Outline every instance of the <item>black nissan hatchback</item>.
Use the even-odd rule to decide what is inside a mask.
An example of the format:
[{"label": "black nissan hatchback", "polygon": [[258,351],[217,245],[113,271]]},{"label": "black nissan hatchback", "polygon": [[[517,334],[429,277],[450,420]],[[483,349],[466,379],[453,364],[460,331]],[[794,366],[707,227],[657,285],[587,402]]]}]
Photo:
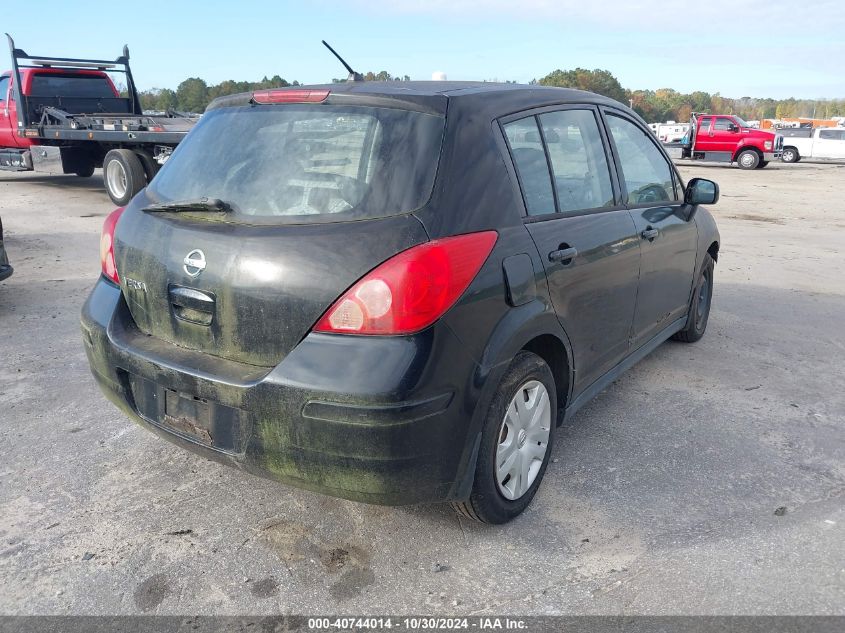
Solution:
[{"label": "black nissan hatchback", "polygon": [[555,428],[609,383],[668,338],[696,342],[706,329],[720,237],[711,215],[698,205],[717,202],[718,186],[698,178],[684,186],[672,163],[638,115],[613,100],[574,90],[484,83],[352,82],[305,88],[269,90],[217,99],[145,190],[106,220],[101,242],[102,275],[82,310],[83,337],[93,373],[106,395],[140,425],[195,452],[257,474],[339,497],[384,505],[451,500],[462,513],[485,522],[504,523],[526,509],[539,486],[552,451]]}]

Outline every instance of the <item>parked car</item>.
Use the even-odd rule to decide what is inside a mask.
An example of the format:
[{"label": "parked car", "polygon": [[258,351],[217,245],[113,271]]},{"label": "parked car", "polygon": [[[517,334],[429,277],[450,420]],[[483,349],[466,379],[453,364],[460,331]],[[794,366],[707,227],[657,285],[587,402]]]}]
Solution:
[{"label": "parked car", "polygon": [[500,524],[523,512],[540,485],[552,451],[555,427],[665,340],[697,341],[707,326],[720,238],[713,217],[698,205],[717,202],[718,186],[701,178],[684,185],[671,161],[641,119],[624,105],[593,94],[558,88],[454,82],[353,83],[264,91],[216,100],[144,192],[106,218],[101,243],[102,274],[82,310],[82,333],[93,374],[106,395],[138,424],[195,452],[248,471],[339,497],[378,504],[450,501],[471,518]]},{"label": "parked car", "polygon": [[10,264],[3,240],[3,230],[2,219],[0,219],[0,282],[11,276],[13,272],[13,268]]},{"label": "parked car", "polygon": [[817,128],[812,130],[808,129],[799,130],[804,134],[791,135],[784,139],[783,162],[790,163],[798,162],[803,158],[807,158],[827,160],[845,160],[845,128]]},{"label": "parked car", "polygon": [[650,128],[661,143],[674,143],[681,142],[683,138],[689,134],[690,127],[690,123],[678,123],[673,121],[669,121],[665,123],[649,124]]},{"label": "parked car", "polygon": [[736,163],[741,169],[754,169],[766,167],[770,161],[781,158],[783,143],[783,136],[772,132],[754,128],[737,116],[733,115],[716,115],[693,113],[691,117],[689,134],[679,143],[665,143],[666,149],[672,158]]}]

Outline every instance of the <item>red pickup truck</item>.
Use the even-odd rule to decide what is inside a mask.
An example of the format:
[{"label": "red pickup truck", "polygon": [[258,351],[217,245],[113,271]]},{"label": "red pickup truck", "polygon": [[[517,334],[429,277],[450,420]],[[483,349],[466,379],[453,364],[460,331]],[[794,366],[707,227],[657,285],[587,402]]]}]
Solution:
[{"label": "red pickup truck", "polygon": [[[176,113],[153,117],[143,113],[129,65],[129,50],[124,46],[123,55],[112,61],[30,55],[15,46],[12,38],[8,37],[13,70],[0,74],[0,171],[36,171],[90,177],[97,167],[103,167],[105,188],[117,205],[125,205],[152,177],[195,123],[197,119]],[[108,73],[123,73],[126,84],[125,96],[120,93]]]},{"label": "red pickup truck", "polygon": [[763,168],[772,160],[779,159],[783,151],[783,136],[768,131],[752,128],[738,116],[693,113],[690,122],[690,133],[679,143],[665,144],[669,157],[732,163],[736,162],[741,169],[756,169]]},{"label": "red pickup truck", "polygon": [[[66,109],[79,109],[81,99],[99,106],[104,100],[109,101],[121,98],[111,79],[104,72],[78,69],[68,70],[44,67],[37,70],[30,68],[20,68],[21,95],[41,101],[49,94],[57,101],[74,99],[78,102],[69,107],[67,103],[63,104]],[[0,74],[0,149],[4,154],[4,166],[28,166],[32,158],[25,152],[41,142],[33,135],[26,136],[19,133],[17,101],[13,91],[14,82],[11,71]],[[88,152],[70,152],[64,157],[68,172],[85,177],[91,176],[94,170],[94,161],[89,159]]]}]

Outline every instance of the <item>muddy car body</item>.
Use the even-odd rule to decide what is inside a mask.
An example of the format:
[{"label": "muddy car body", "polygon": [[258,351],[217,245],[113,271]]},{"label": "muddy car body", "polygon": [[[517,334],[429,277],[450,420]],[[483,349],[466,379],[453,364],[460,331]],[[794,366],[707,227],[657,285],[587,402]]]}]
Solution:
[{"label": "muddy car body", "polygon": [[[546,467],[555,426],[669,336],[696,340],[705,328],[719,238],[712,217],[697,204],[716,200],[719,188],[705,180],[686,186],[639,117],[620,104],[592,94],[564,89],[465,83],[367,82],[248,94],[217,100],[147,189],[107,221],[102,249],[104,272],[82,310],[83,336],[93,373],[105,394],[139,424],[193,451],[251,472],[343,498],[382,504],[453,501],[472,517],[499,523],[517,515],[530,501]],[[648,159],[629,171],[661,170],[660,182],[633,186],[620,159],[640,147],[642,132]],[[252,143],[261,157],[227,153],[225,134],[237,122],[246,126],[233,132]],[[503,478],[496,474],[506,443],[525,469]],[[537,414],[521,428],[517,419],[526,406]]]}]

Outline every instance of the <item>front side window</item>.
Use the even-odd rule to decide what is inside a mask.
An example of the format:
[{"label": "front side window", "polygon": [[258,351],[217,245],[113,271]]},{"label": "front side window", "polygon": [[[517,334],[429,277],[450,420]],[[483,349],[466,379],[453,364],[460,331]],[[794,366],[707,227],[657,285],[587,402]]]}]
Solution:
[{"label": "front side window", "polygon": [[532,116],[503,125],[504,129],[519,178],[528,215],[542,215],[552,213],[556,211],[548,164],[540,134],[535,117]]},{"label": "front side window", "polygon": [[655,145],[650,134],[633,123],[616,115],[609,114],[606,119],[617,151],[620,165],[627,191],[627,202],[631,205],[666,202],[674,202],[677,198],[673,182],[673,174],[671,166]]},{"label": "front side window", "polygon": [[726,118],[721,117],[716,119],[714,127],[714,130],[729,131],[731,127],[737,125],[733,120]]},{"label": "front side window", "polygon": [[566,110],[539,115],[551,164],[560,212],[595,209],[614,205],[614,198],[605,151],[595,116],[590,110]]}]

